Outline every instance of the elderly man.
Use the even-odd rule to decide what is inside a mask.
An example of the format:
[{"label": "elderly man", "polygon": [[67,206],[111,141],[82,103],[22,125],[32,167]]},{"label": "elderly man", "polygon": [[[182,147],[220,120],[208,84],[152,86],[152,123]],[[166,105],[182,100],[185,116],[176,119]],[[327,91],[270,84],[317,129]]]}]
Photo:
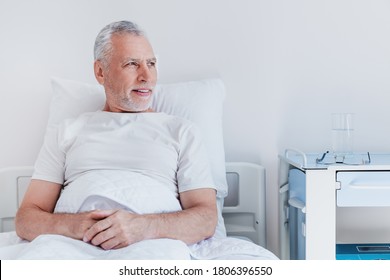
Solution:
[{"label": "elderly man", "polygon": [[[105,249],[114,249],[121,248],[145,239],[167,238],[181,240],[190,245],[213,235],[217,221],[217,215],[215,187],[209,169],[209,164],[196,127],[188,121],[151,110],[150,106],[157,77],[156,60],[152,47],[142,31],[135,24],[125,21],[109,24],[98,34],[95,44],[94,72],[97,80],[105,89],[106,101],[103,111],[83,114],[79,118],[65,121],[60,125],[56,134],[50,139],[46,139],[35,165],[35,170],[29,187],[16,217],[16,231],[21,238],[32,240],[41,234],[58,234],[87,242]],[[100,203],[103,207],[75,213],[66,213],[59,210],[59,201],[79,188],[94,189],[94,184],[87,185],[85,178],[96,172],[120,172],[128,174],[136,174],[157,182],[173,197],[177,200],[181,209],[177,211],[161,211],[161,213],[137,213],[121,208],[110,208],[108,203]]]}]

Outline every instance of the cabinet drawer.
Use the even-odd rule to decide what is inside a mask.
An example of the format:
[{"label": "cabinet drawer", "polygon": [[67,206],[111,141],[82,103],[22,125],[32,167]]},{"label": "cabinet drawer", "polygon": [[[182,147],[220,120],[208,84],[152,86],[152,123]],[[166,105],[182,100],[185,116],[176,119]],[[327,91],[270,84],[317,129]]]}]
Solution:
[{"label": "cabinet drawer", "polygon": [[340,188],[337,192],[337,206],[346,207],[360,206],[375,207],[381,207],[390,206],[390,171],[338,171],[335,179],[340,183]]}]

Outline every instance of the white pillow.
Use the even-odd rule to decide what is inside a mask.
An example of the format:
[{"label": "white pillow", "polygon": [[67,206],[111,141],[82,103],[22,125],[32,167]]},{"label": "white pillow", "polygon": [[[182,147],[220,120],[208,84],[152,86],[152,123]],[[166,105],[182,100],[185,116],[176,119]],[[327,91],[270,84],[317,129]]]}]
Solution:
[{"label": "white pillow", "polygon": [[[217,187],[217,197],[222,198],[227,195],[227,188],[222,123],[223,102],[225,95],[225,90],[223,82],[219,79],[209,79],[207,80],[194,81],[171,84],[161,84],[156,86],[152,107],[156,111],[178,116],[188,119],[196,123],[202,132],[206,148],[209,154],[213,178]],[[48,126],[51,127],[56,126],[63,120],[67,118],[74,118],[85,112],[92,112],[103,108],[105,101],[105,97],[104,88],[99,85],[93,85],[75,81],[56,78],[52,78],[53,95],[50,107]]]}]

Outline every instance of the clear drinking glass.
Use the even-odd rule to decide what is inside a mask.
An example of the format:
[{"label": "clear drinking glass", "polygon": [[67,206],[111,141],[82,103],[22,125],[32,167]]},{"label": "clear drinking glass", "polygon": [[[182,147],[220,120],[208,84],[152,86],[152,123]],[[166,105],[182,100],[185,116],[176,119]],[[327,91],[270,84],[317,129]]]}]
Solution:
[{"label": "clear drinking glass", "polygon": [[333,113],[332,116],[332,150],[335,157],[336,158],[340,157],[344,157],[353,153],[354,124],[354,113]]}]

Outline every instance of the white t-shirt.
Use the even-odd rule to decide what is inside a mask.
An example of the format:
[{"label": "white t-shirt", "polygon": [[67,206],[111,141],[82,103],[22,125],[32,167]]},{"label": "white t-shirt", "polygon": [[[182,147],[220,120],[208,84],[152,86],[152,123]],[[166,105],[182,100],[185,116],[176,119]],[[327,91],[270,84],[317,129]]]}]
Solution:
[{"label": "white t-shirt", "polygon": [[68,185],[87,172],[92,172],[96,170],[115,170],[137,172],[156,180],[170,188],[176,194],[184,191],[201,188],[216,188],[211,175],[210,166],[200,132],[194,124],[184,119],[162,113],[116,113],[100,111],[83,114],[76,119],[66,120],[57,128],[48,128],[43,145],[35,165],[35,170],[32,178]]}]

